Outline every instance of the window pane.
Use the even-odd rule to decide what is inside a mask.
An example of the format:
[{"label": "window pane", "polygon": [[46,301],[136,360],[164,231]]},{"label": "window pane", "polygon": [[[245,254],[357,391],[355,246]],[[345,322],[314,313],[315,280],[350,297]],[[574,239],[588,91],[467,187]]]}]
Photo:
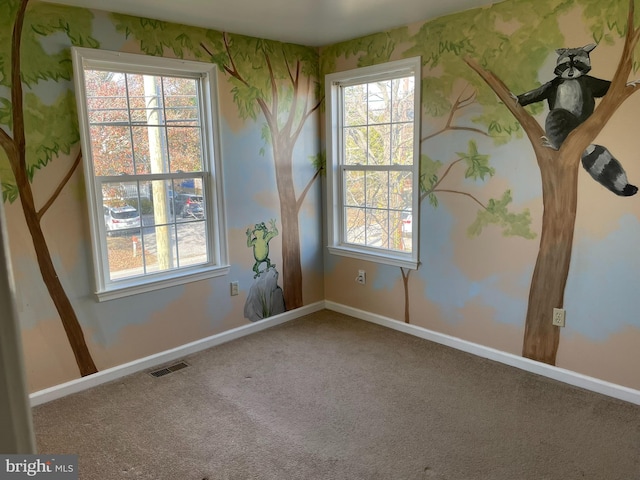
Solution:
[{"label": "window pane", "polygon": [[389,215],[390,227],[390,232],[389,236],[390,240],[390,248],[395,250],[411,252],[411,248],[411,215],[405,212],[395,211],[390,211]]},{"label": "window pane", "polygon": [[368,163],[366,158],[368,147],[367,126],[364,127],[349,127],[344,129],[344,151],[345,155],[344,162],[345,165],[364,165]]},{"label": "window pane", "polygon": [[172,172],[182,171],[187,172],[202,171],[202,155],[200,133],[200,127],[167,127],[167,135],[170,163]]},{"label": "window pane", "polygon": [[144,79],[143,75],[135,74],[126,74],[127,84],[127,90],[129,97],[129,103],[131,111],[130,115],[133,123],[143,124],[147,124],[147,106],[144,88]]},{"label": "window pane", "polygon": [[405,165],[411,165],[413,162],[413,123],[403,123],[401,124],[394,124],[392,127],[391,143],[392,159],[392,164]]},{"label": "window pane", "polygon": [[384,209],[388,208],[389,200],[389,172],[383,171],[385,172],[366,172],[366,205],[370,207],[382,208]]},{"label": "window pane", "polygon": [[390,199],[389,206],[391,209],[404,210],[410,210],[412,205],[412,197],[413,191],[412,187],[413,183],[413,173],[409,171],[396,171],[394,172],[390,172]]},{"label": "window pane", "polygon": [[366,209],[366,245],[374,247],[388,248],[388,213],[386,210],[370,209]]},{"label": "window pane", "polygon": [[89,97],[87,100],[88,119],[90,124],[100,123],[129,122],[126,92],[126,85],[124,81],[124,75],[112,72],[89,70],[85,72],[85,87]]},{"label": "window pane", "polygon": [[346,242],[351,243],[364,245],[366,243],[365,230],[365,210],[362,208],[351,208],[349,207],[344,209],[345,213],[345,238]]},{"label": "window pane", "polygon": [[368,164],[373,165],[389,165],[391,160],[390,150],[391,146],[391,132],[390,125],[378,125],[369,127],[368,148],[369,146]]},{"label": "window pane", "polygon": [[166,131],[164,127],[150,127],[141,127],[146,131],[142,135],[142,139],[144,143],[140,147],[144,149],[145,155],[148,155],[150,168],[151,173],[169,173],[169,158],[167,150],[167,144]]},{"label": "window pane", "polygon": [[167,122],[169,124],[182,123],[186,121],[197,122],[199,118],[197,94],[197,83],[195,79],[187,79],[181,78],[165,77],[164,82],[164,98]]},{"label": "window pane", "polygon": [[365,125],[367,122],[367,106],[366,85],[363,84],[346,87],[343,89],[344,109],[344,125],[348,126],[355,125]]},{"label": "window pane", "polygon": [[414,77],[403,77],[405,78],[393,79],[393,86],[394,97],[393,106],[393,122],[413,122],[415,113],[414,110],[414,96],[415,82]]},{"label": "window pane", "polygon": [[[163,225],[173,222],[173,212],[172,207],[173,193],[171,180],[156,180],[158,181],[142,182],[151,192],[151,196],[149,202],[142,201],[143,206],[142,211],[143,225]],[[148,208],[144,207],[148,204]]]},{"label": "window pane", "polygon": [[208,254],[206,228],[205,222],[201,221],[195,221],[190,223],[182,224],[177,226],[178,238],[178,243],[179,261],[181,267],[205,263],[208,261]]},{"label": "window pane", "polygon": [[368,124],[374,124],[389,123],[391,120],[391,103],[392,99],[391,92],[391,81],[385,81],[368,84],[368,94],[367,98],[368,108]]},{"label": "window pane", "polygon": [[143,254],[140,232],[137,230],[124,230],[106,237],[109,272],[109,276],[110,280],[116,280],[136,276],[143,275],[145,258]]},{"label": "window pane", "polygon": [[164,225],[162,226],[155,226],[144,228],[143,237],[146,268],[146,273],[151,273],[169,270],[178,267],[175,233],[174,226]]},{"label": "window pane", "polygon": [[202,186],[202,180],[199,178],[190,178],[188,179],[174,180],[174,187],[173,192],[174,206],[173,208],[177,222],[182,222],[194,219],[204,219],[204,205],[205,205]]},{"label": "window pane", "polygon": [[106,229],[109,231],[136,227],[140,227],[139,196],[149,198],[148,186],[142,185],[140,189],[137,182],[133,182],[115,182],[102,184],[102,194]]},{"label": "window pane", "polygon": [[128,127],[118,127],[98,125],[90,126],[91,147],[92,155],[94,162],[94,173],[98,176],[129,174],[133,174],[134,170],[130,132]]},{"label": "window pane", "polygon": [[135,174],[147,174],[151,173],[151,160],[149,154],[149,133],[147,127],[137,126],[133,126],[130,128],[133,142],[133,152],[135,168]]},{"label": "window pane", "polygon": [[[142,75],[142,85],[144,96],[146,123],[149,125],[164,125],[165,121],[164,102],[162,88],[162,77],[147,75]],[[137,82],[140,76],[135,76]]]},{"label": "window pane", "polygon": [[345,202],[344,200],[345,205],[356,206],[364,206],[365,202],[365,189],[364,172],[360,171],[346,171],[345,174],[346,182],[344,194]]}]

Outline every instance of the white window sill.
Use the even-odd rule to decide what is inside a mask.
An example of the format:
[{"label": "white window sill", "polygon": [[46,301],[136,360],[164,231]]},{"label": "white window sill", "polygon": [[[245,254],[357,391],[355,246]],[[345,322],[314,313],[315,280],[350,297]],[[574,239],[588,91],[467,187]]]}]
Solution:
[{"label": "white window sill", "polygon": [[171,287],[206,279],[226,275],[230,272],[230,268],[229,264],[224,266],[206,267],[198,269],[191,269],[187,272],[169,272],[163,275],[159,275],[152,278],[146,277],[142,277],[134,278],[111,285],[103,290],[96,292],[97,301],[101,302]]},{"label": "white window sill", "polygon": [[356,248],[349,246],[328,246],[328,249],[331,254],[353,258],[366,261],[416,270],[418,269],[419,261],[410,255],[397,252],[389,251],[380,252],[373,249]]}]

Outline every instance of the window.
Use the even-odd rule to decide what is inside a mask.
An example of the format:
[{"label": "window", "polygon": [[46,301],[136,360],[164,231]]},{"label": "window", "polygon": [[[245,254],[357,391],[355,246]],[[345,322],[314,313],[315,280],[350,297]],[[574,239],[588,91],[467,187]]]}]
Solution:
[{"label": "window", "polygon": [[73,48],[75,81],[94,257],[97,297],[104,300],[224,274],[228,272],[221,182],[217,139],[215,66],[210,64],[80,48]]},{"label": "window", "polygon": [[329,247],[330,253],[415,269],[418,264],[418,229],[411,225],[418,220],[419,190],[419,176],[420,88],[421,68],[420,57],[326,75],[327,122]]}]

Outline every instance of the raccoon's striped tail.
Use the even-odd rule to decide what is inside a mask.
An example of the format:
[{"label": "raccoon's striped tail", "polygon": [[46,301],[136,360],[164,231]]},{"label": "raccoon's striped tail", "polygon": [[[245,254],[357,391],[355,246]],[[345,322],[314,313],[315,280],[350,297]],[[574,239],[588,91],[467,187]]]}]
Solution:
[{"label": "raccoon's striped tail", "polygon": [[583,166],[594,179],[603,186],[617,195],[622,196],[631,196],[637,194],[638,188],[628,183],[626,173],[619,161],[603,146],[591,144],[584,152],[582,156],[582,162]]}]

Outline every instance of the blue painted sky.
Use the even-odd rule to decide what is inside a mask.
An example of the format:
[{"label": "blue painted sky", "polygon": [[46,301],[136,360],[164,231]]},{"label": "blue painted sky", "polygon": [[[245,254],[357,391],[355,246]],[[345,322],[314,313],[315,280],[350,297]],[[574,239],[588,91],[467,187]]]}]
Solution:
[{"label": "blue painted sky", "polygon": [[593,340],[605,340],[608,336],[630,325],[640,329],[640,297],[638,290],[640,283],[640,259],[637,246],[640,235],[640,223],[634,215],[626,215],[620,218],[618,229],[601,239],[576,233],[570,272],[565,292],[565,308],[567,312],[567,332],[577,332]]},{"label": "blue painted sky", "polygon": [[259,125],[245,128],[238,132],[234,132],[223,118],[221,122],[222,150],[225,201],[227,209],[227,223],[229,228],[245,229],[249,225],[275,218],[279,221],[280,214],[278,201],[269,206],[255,200],[260,194],[273,197],[277,201],[275,170],[271,148],[267,145],[264,155],[260,155],[259,151],[264,142],[261,136]]},{"label": "blue painted sky", "polygon": [[[92,340],[99,343],[108,345],[117,341],[122,328],[131,325],[139,325],[148,322],[151,315],[166,308],[169,304],[181,297],[184,293],[185,286],[174,287],[121,298],[117,300],[98,302],[93,292],[93,268],[89,252],[81,245],[78,249],[78,258],[88,260],[76,262],[74,269],[61,277],[65,290],[70,296],[80,322],[85,330],[93,331],[95,336]],[[58,256],[54,254],[53,258],[57,271],[64,271]]]},{"label": "blue painted sky", "polygon": [[[421,266],[418,273],[425,283],[425,296],[432,302],[438,305],[444,316],[453,323],[464,320],[460,310],[470,301],[476,300],[495,309],[495,320],[501,323],[522,325],[525,317],[527,298],[518,298],[507,294],[499,288],[502,279],[499,273],[478,281],[470,280],[456,265],[454,259],[454,245],[451,240],[455,221],[443,202],[437,209],[427,206],[421,210],[421,234],[423,247],[421,251]],[[516,275],[515,282],[529,284],[532,271],[528,268]]]}]

